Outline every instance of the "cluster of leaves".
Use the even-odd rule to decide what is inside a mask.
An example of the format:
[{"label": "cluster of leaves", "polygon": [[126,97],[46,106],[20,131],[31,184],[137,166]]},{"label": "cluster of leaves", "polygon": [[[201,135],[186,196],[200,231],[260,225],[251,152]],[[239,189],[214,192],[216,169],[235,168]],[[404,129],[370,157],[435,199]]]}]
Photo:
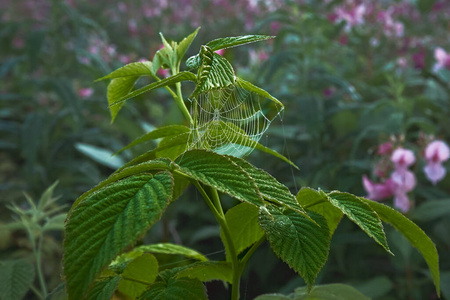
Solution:
[{"label": "cluster of leaves", "polygon": [[[268,21],[278,20],[280,29],[274,44],[274,53],[265,64],[263,76],[253,78],[277,93],[287,107],[281,127],[272,126],[268,133],[272,135],[271,143],[277,151],[287,148],[291,160],[301,167],[301,172],[295,175],[296,185],[345,190],[358,195],[365,195],[361,181],[361,175],[371,173],[375,164],[376,146],[394,138],[397,146],[416,149],[418,157],[422,155],[426,140],[435,138],[450,141],[450,133],[447,125],[449,92],[448,88],[449,72],[445,68],[435,71],[434,49],[439,45],[448,50],[448,31],[444,30],[448,7],[441,10],[431,10],[432,1],[419,1],[416,8],[412,3],[396,2],[393,6],[408,6],[416,21],[404,15],[399,18],[405,25],[404,37],[391,38],[380,35],[372,19],[349,30],[344,22],[333,24],[328,17],[341,3],[337,1],[324,5],[320,4],[294,5],[273,15]],[[323,282],[328,282],[338,274],[345,281],[362,287],[366,284],[380,284],[374,278],[385,281],[386,290],[373,293],[374,297],[384,297],[421,299],[433,294],[431,281],[422,275],[425,265],[414,250],[390,228],[386,229],[400,255],[388,258],[381,264],[379,258],[380,252],[370,247],[360,247],[368,242],[348,223],[335,235],[335,255],[326,266],[328,275],[322,277]],[[430,234],[437,245],[439,251],[447,251],[449,244],[444,228],[448,228],[449,224],[440,214],[449,211],[449,180],[445,179],[436,186],[432,186],[421,173],[423,162],[419,158],[414,170],[419,176],[417,189],[409,195],[416,205],[408,215]],[[272,174],[284,182],[291,182],[293,177],[276,163],[265,160],[266,165],[273,170]],[[373,14],[397,10],[377,3],[372,8]],[[445,277],[448,271],[449,262],[444,257],[441,262]],[[374,267],[360,268],[369,259]],[[443,283],[443,293],[448,296],[448,285]],[[386,276],[386,270],[394,270],[393,275]],[[404,59],[404,65],[399,64],[399,59]],[[254,161],[258,164],[259,158],[255,156]],[[425,2],[428,9],[423,8]],[[433,30],[430,36],[430,26]],[[291,183],[290,188],[296,187]]]},{"label": "cluster of leaves", "polygon": [[[77,200],[69,213],[65,234],[64,271],[69,298],[108,299],[115,293],[133,298],[154,299],[176,298],[189,294],[191,299],[207,299],[202,282],[221,280],[239,286],[239,278],[246,263],[258,246],[266,239],[277,256],[303,277],[310,291],[320,270],[327,261],[331,237],[344,214],[386,250],[390,252],[382,225],[382,220],[391,224],[398,230],[421,252],[428,264],[439,294],[439,268],[436,248],[423,231],[401,214],[386,206],[349,194],[335,191],[328,193],[307,188],[300,190],[296,197],[282,184],[269,174],[240,158],[199,149],[186,151],[187,138],[180,141],[178,136],[190,134],[191,128],[172,126],[154,130],[129,145],[131,146],[150,138],[163,138],[158,147],[132,160]],[[169,87],[185,80],[195,81],[196,85],[192,98],[198,93],[228,86],[233,83],[222,78],[238,79],[224,71],[215,70],[214,65],[226,60],[218,55],[209,60],[201,56],[206,46],[216,50],[266,39],[263,35],[218,39],[203,46],[198,57],[191,57],[189,65],[199,68],[197,75],[188,71],[179,72],[181,57],[196,35],[197,31],[180,43],[163,41],[166,46],[158,52],[153,63],[133,63],[115,71],[102,79],[112,78],[110,86],[125,93],[110,93],[108,98],[113,119],[126,99],[155,88],[166,87],[178,103],[180,109],[185,109],[183,98]],[[221,236],[227,253],[225,261],[212,261],[193,250],[172,244],[146,245],[138,247],[129,252],[124,252],[144,235],[160,218],[169,205],[179,197],[189,183],[197,187],[221,226]],[[197,261],[192,263],[170,268],[161,264],[151,252],[169,254],[182,254]],[[217,192],[225,193],[242,202],[224,213]],[[144,75],[155,77],[155,82],[131,92],[136,78]],[[160,80],[155,74],[159,67],[171,68],[173,76]],[[253,92],[262,93],[260,89],[248,83]]]}]

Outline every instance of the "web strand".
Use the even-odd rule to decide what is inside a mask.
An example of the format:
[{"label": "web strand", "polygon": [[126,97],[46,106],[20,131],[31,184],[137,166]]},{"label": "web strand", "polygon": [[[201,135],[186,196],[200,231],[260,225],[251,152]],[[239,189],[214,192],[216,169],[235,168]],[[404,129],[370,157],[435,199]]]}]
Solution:
[{"label": "web strand", "polygon": [[243,88],[237,83],[226,88],[214,89],[208,91],[200,94],[193,100],[193,116],[197,121],[197,128],[191,128],[191,135],[188,145],[187,150],[198,148],[214,151],[220,154],[226,154],[241,157],[250,154],[256,146],[256,145],[268,128],[275,117],[279,115],[281,108],[276,106],[273,102],[257,94]]}]

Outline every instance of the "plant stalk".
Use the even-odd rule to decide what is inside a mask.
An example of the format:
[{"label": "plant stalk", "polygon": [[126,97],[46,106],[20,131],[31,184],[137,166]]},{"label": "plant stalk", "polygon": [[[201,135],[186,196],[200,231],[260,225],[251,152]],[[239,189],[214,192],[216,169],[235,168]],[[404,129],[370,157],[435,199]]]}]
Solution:
[{"label": "plant stalk", "polygon": [[40,285],[41,289],[42,300],[43,298],[44,300],[47,295],[47,290],[45,282],[45,279],[42,270],[41,263],[42,235],[42,231],[38,239],[38,244],[36,248],[36,242],[34,236],[31,231],[31,230],[27,225],[27,230],[30,241],[32,246],[32,250],[36,260],[36,268]]},{"label": "plant stalk", "polygon": [[[174,97],[176,103],[179,108],[186,119],[189,123],[190,127],[193,128],[194,126],[194,122],[185,104],[184,103],[181,88],[181,84],[182,83],[178,82],[175,84],[176,88],[176,97]],[[172,68],[171,70],[172,74],[172,76],[178,74],[179,72],[179,63],[177,66]]]},{"label": "plant stalk", "polygon": [[238,300],[239,298],[240,279],[242,271],[241,270],[241,266],[238,259],[236,249],[225,217],[220,202],[218,195],[217,190],[211,187],[212,201],[210,197],[203,188],[198,181],[193,181],[193,183],[197,188],[201,194],[209,208],[211,209],[224,234],[223,242],[227,252],[231,260],[232,272],[233,276],[232,281],[231,300]]}]

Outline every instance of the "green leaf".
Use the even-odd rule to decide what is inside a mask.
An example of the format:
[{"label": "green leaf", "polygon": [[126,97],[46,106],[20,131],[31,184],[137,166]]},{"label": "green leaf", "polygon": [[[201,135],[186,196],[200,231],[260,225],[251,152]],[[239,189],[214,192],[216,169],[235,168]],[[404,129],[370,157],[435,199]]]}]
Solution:
[{"label": "green leaf", "polygon": [[55,181],[51,186],[46,189],[40,198],[40,199],[37,206],[37,210],[42,211],[49,205],[50,205],[56,201],[59,197],[55,197],[54,199],[53,195],[54,189],[55,189],[59,182],[60,181]]},{"label": "green leaf", "polygon": [[157,244],[145,245],[137,247],[135,250],[146,252],[175,255],[182,255],[186,257],[201,261],[207,261],[208,259],[203,255],[195,250],[189,248],[184,246],[175,244],[167,243],[159,243]]},{"label": "green leaf", "polygon": [[117,287],[120,283],[121,277],[119,276],[111,276],[95,282],[95,283],[92,288],[89,292],[86,298],[86,300],[107,300],[111,299]]},{"label": "green leaf", "polygon": [[61,213],[49,218],[46,222],[42,228],[43,231],[51,231],[56,230],[60,231],[64,230],[64,226],[67,215],[66,213]]},{"label": "green leaf", "polygon": [[130,177],[108,185],[87,197],[76,206],[68,217],[65,234],[64,247],[64,271],[69,295],[71,299],[81,299],[97,276],[114,258],[146,233],[149,228],[160,218],[172,198],[173,179],[170,173],[162,172],[155,175],[146,174]]},{"label": "green leaf", "polygon": [[130,262],[125,268],[121,275],[122,279],[118,286],[118,291],[134,299],[141,295],[146,289],[146,287],[154,282],[158,274],[158,261],[153,255],[149,254],[143,254]]},{"label": "green leaf", "polygon": [[246,36],[229,37],[216,39],[211,41],[206,44],[206,46],[210,47],[213,51],[234,47],[242,45],[256,42],[270,39],[275,38],[275,36],[257,35],[244,35]]},{"label": "green leaf", "polygon": [[[139,89],[129,93],[125,94],[121,97],[115,97],[115,101],[109,101],[110,97],[108,97],[109,106],[111,110],[116,106],[121,107],[125,101],[129,99],[137,96],[149,91],[159,88],[167,86],[183,81],[196,81],[196,75],[190,72],[184,71],[177,74],[152,83]],[[116,80],[125,80],[122,78],[114,79],[110,84]]]},{"label": "green leaf", "polygon": [[157,282],[153,284],[141,295],[139,299],[146,300],[159,300],[178,299],[201,300],[207,300],[206,291],[204,286],[200,280],[196,279],[191,279],[183,277],[184,278],[171,278],[166,282]]},{"label": "green leaf", "polygon": [[231,160],[243,169],[254,179],[257,186],[263,197],[268,200],[271,201],[302,214],[306,215],[306,213],[302,207],[298,203],[295,197],[289,190],[287,187],[279,182],[273,177],[262,169],[257,168],[246,161],[242,159],[231,156],[226,156]]},{"label": "green leaf", "polygon": [[226,262],[212,261],[206,262],[199,262],[192,264],[186,268],[185,268],[176,274],[175,278],[179,278],[186,277],[192,279],[197,279],[202,282],[206,282],[216,280],[221,280],[230,283],[232,282],[232,271],[231,264]]},{"label": "green leaf", "polygon": [[440,293],[439,257],[437,250],[434,244],[428,236],[415,224],[399,212],[385,205],[363,198],[359,198],[366,203],[378,214],[382,221],[389,223],[405,236],[414,247],[417,248],[424,258],[429,268],[438,294]]},{"label": "green leaf", "polygon": [[152,63],[151,61],[147,61],[145,62],[136,62],[128,64],[114,71],[107,75],[96,80],[97,81],[101,81],[101,80],[118,78],[129,77],[135,77],[146,76],[146,75],[150,76],[153,74],[152,69]]},{"label": "green leaf", "polygon": [[[264,232],[261,228],[258,222],[258,218],[259,210],[254,206],[250,204],[244,202],[237,205],[228,210],[225,215],[226,220],[229,228],[230,234],[233,240],[237,254],[238,254],[245,250],[264,236]],[[224,232],[221,232],[222,237]]]},{"label": "green leaf", "polygon": [[[118,113],[125,103],[126,102],[122,102],[118,103],[123,97],[129,94],[133,88],[136,81],[139,77],[137,76],[132,76],[130,77],[116,78],[112,80],[109,84],[107,88],[107,96],[111,118],[111,123],[114,121]],[[116,105],[113,104],[117,103]]]},{"label": "green leaf", "polygon": [[336,191],[328,193],[328,199],[334,206],[338,208],[351,220],[378,243],[388,252],[392,254],[387,243],[382,223],[379,217],[370,206],[365,203],[357,196],[347,193],[337,192]]},{"label": "green leaf", "polygon": [[191,132],[189,128],[183,125],[169,125],[167,126],[161,127],[147,133],[136,139],[125,147],[116,152],[115,155],[134,146],[147,141],[155,139],[173,136],[184,133],[186,133]]},{"label": "green leaf", "polygon": [[102,148],[87,144],[81,143],[76,143],[75,148],[79,151],[92,159],[97,162],[105,166],[115,169],[120,168],[124,163],[121,158],[117,156],[113,158],[113,152]]},{"label": "green leaf", "polygon": [[194,32],[182,40],[178,45],[176,50],[177,52],[177,56],[179,60],[180,61],[185,54],[188,48],[189,48],[193,41],[195,39],[200,28],[199,26]]},{"label": "green leaf", "polygon": [[196,88],[192,94],[191,94],[190,98],[195,98],[198,94],[206,92],[210,90],[227,87],[235,83],[236,77],[232,66],[228,60],[218,54],[213,52],[209,53],[211,50],[205,46],[202,46],[202,50],[200,53],[201,64],[198,71],[197,78],[198,79]]},{"label": "green leaf", "polygon": [[310,292],[305,288],[299,288],[295,290],[295,300],[314,300],[318,299],[323,300],[370,300],[370,299],[351,286],[343,284],[328,284],[326,285],[319,285],[312,288]]},{"label": "green leaf", "polygon": [[247,202],[259,207],[263,205],[263,200],[254,180],[240,167],[233,162],[228,158],[215,153],[203,150],[192,150],[186,152],[179,157],[175,161],[180,167],[179,171],[191,178],[199,181],[202,183],[215,188],[220,191],[228,194],[242,201]]},{"label": "green leaf", "polygon": [[266,91],[256,86],[251,83],[244,80],[240,78],[236,78],[236,84],[240,87],[246,90],[254,93],[272,101],[276,104],[279,109],[280,112],[284,109],[284,105],[277,99],[271,95]]},{"label": "green leaf", "polygon": [[0,300],[21,300],[25,295],[34,281],[34,267],[28,262],[24,260],[9,260],[5,261],[0,261]]},{"label": "green leaf", "polygon": [[273,206],[267,206],[267,209],[263,207],[260,208],[259,221],[273,250],[277,255],[281,259],[302,276],[310,289],[313,285],[316,277],[326,261],[328,256],[330,240],[330,236],[326,221],[322,216],[312,211],[308,211],[308,215],[314,222],[302,215],[291,210],[280,211],[279,209]]},{"label": "green leaf", "polygon": [[104,187],[110,184],[118,181],[127,177],[138,174],[151,171],[165,170],[169,170],[171,161],[167,159],[155,159],[155,160],[144,162],[128,167],[121,168],[118,170],[105,180],[101,182],[90,190],[81,195],[74,203],[71,208],[69,212],[70,213],[77,207],[80,202],[86,198],[99,190]]},{"label": "green leaf", "polygon": [[333,206],[327,199],[327,195],[319,192],[310,188],[302,188],[298,193],[296,197],[300,205],[323,216],[327,220],[327,225],[330,231],[330,237],[332,236],[336,228],[343,216],[341,210]]},{"label": "green leaf", "polygon": [[187,150],[191,136],[191,132],[187,132],[176,135],[163,138],[156,149],[154,149],[156,157],[166,157],[172,159],[176,158]]}]

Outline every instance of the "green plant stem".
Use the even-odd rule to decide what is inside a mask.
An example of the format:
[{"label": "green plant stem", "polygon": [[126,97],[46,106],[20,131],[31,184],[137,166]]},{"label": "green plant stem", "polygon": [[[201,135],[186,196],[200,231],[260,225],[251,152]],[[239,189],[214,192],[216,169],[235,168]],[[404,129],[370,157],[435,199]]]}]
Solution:
[{"label": "green plant stem", "polygon": [[244,256],[240,262],[241,270],[241,274],[245,266],[249,259],[260,245],[265,241],[265,236],[263,236],[255,243],[252,246],[247,252]]},{"label": "green plant stem", "polygon": [[46,299],[45,298],[39,290],[33,285],[31,285],[30,288],[33,292],[38,298],[44,300],[42,299]]},{"label": "green plant stem", "polygon": [[[174,97],[175,100],[179,108],[186,119],[189,123],[190,127],[193,128],[194,126],[194,122],[185,104],[184,103],[181,88],[181,84],[182,83],[178,82],[175,84],[176,88],[176,93],[177,97]],[[179,67],[179,63],[177,66],[172,68],[171,70],[172,74],[172,76],[178,74],[180,66]]]},{"label": "green plant stem", "polygon": [[41,262],[42,237],[42,231],[38,239],[38,244],[36,248],[36,242],[34,236],[31,231],[31,229],[27,227],[27,230],[30,241],[32,246],[32,250],[36,260],[36,268],[40,285],[43,296],[42,299],[46,297],[47,295],[47,290],[45,282],[45,279],[42,271]]},{"label": "green plant stem", "polygon": [[239,298],[240,276],[241,278],[242,269],[238,259],[236,249],[225,217],[220,202],[218,195],[217,190],[211,187],[212,201],[210,197],[203,188],[198,181],[193,181],[193,183],[197,188],[201,194],[209,208],[210,208],[219,224],[224,234],[224,238],[223,242],[227,252],[231,260],[233,278],[232,279],[232,283],[231,300],[238,300]]}]

